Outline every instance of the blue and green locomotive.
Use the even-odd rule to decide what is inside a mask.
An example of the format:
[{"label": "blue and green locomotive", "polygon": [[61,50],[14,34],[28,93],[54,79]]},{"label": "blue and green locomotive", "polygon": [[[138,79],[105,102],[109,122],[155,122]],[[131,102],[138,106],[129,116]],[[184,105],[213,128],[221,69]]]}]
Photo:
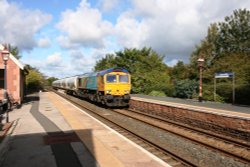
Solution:
[{"label": "blue and green locomotive", "polygon": [[93,101],[104,104],[108,106],[113,106],[117,107],[122,106],[126,106],[129,104],[131,87],[131,76],[126,69],[118,68],[113,68],[97,72],[89,73],[84,74],[57,80],[52,83],[53,89],[63,89],[68,94],[73,94],[77,96],[87,98]]}]

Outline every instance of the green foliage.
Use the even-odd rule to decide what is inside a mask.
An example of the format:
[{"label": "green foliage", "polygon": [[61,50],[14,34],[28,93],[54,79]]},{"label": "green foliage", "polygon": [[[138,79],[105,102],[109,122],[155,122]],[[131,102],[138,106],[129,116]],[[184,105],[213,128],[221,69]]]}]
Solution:
[{"label": "green foliage", "polygon": [[115,61],[115,55],[111,54],[107,54],[105,57],[100,60],[96,62],[96,64],[94,68],[95,71],[98,71],[111,68],[114,67]]},{"label": "green foliage", "polygon": [[[225,56],[217,60],[216,63],[206,72],[211,74],[211,81],[213,81],[213,74],[217,72],[234,72],[235,74],[235,92],[236,98],[235,98],[237,103],[245,104],[249,104],[246,99],[250,99],[248,94],[250,93],[248,87],[250,87],[250,60],[248,55],[244,54],[238,54],[240,53],[236,54],[231,54],[227,56]],[[229,78],[225,79],[216,79],[217,81],[217,95],[223,97],[226,102],[232,102],[232,78]],[[214,83],[210,82],[211,86],[212,85]]]},{"label": "green foliage", "polygon": [[249,29],[250,25],[250,11],[246,9],[240,9],[234,11],[233,15],[225,17],[225,21],[218,24],[219,33],[218,36],[216,43],[216,51],[217,53],[216,58],[224,56],[229,53],[244,53],[249,55],[250,57],[250,49],[249,51],[250,43],[250,33]]},{"label": "green foliage", "polygon": [[96,71],[112,67],[120,67],[129,70],[132,75],[132,93],[142,93],[147,94],[154,90],[157,91],[162,91],[167,90],[167,88],[170,83],[170,78],[168,72],[168,68],[163,62],[164,57],[159,55],[150,48],[144,48],[140,50],[136,49],[125,49],[124,51],[120,51],[113,55],[108,54],[106,57],[97,62],[95,68]]},{"label": "green foliage", "polygon": [[29,65],[26,65],[25,67],[28,71],[29,72],[27,76],[26,77],[26,87],[28,92],[32,92],[42,90],[46,82],[45,78],[42,73],[40,73],[38,69],[34,68]]},{"label": "green foliage", "polygon": [[[205,59],[203,67],[203,98],[206,100],[214,100],[214,74],[217,72],[235,72],[235,87],[236,103],[246,104],[250,105],[250,48],[250,11],[246,9],[239,9],[234,11],[231,16],[227,16],[223,22],[213,23],[209,26],[206,37],[197,45],[190,58],[190,64],[187,65],[180,61],[172,68],[166,66],[163,62],[164,57],[159,55],[149,48],[144,48],[140,50],[136,49],[127,49],[111,54],[105,55],[107,56],[96,63],[95,70],[100,70],[112,67],[122,67],[128,69],[132,75],[132,93],[141,93],[153,95],[161,95],[162,92],[169,96],[173,95],[174,96],[184,98],[189,98],[198,97],[198,89],[199,70],[197,60],[201,57]],[[223,102],[232,102],[232,79],[217,79],[217,88],[216,101]]]},{"label": "green foliage", "polygon": [[250,55],[250,33],[249,29],[250,25],[250,11],[246,9],[240,9],[234,11],[233,15],[225,17],[225,22],[214,23],[209,26],[207,35],[196,48],[193,52],[190,58],[191,63],[193,66],[197,66],[197,60],[199,56],[205,58],[205,67],[209,67],[209,66],[214,64],[219,58],[233,54],[238,54],[238,53]]},{"label": "green foliage", "polygon": [[[223,22],[215,23],[210,25],[207,35],[196,48],[193,52],[190,58],[190,68],[195,69],[192,75],[198,79],[197,58],[202,57],[205,59],[203,75],[203,83],[204,87],[211,85],[213,85],[214,77],[215,72],[234,72],[235,74],[236,94],[236,101],[242,104],[250,104],[250,101],[244,100],[245,99],[250,99],[247,93],[243,93],[248,91],[250,86],[250,34],[249,28],[250,26],[250,11],[245,9],[238,9],[240,10],[235,10],[231,16],[227,16]],[[218,86],[217,90],[218,99],[228,102],[232,102],[231,89],[226,88],[232,86],[232,81],[228,79],[222,82],[222,86]],[[204,88],[204,99],[212,99],[209,97],[213,97],[213,91],[206,91]],[[221,82],[221,79],[218,79],[218,82]],[[238,100],[239,97],[242,100]]]},{"label": "green foliage", "polygon": [[235,102],[239,104],[245,104],[249,105],[250,104],[249,100],[250,102],[249,98],[250,100],[250,86],[248,85],[238,85],[235,89]]},{"label": "green foliage", "polygon": [[193,80],[186,79],[184,80],[175,81],[174,83],[175,93],[174,92],[175,97],[184,98],[192,98],[196,91],[198,87],[198,85],[197,81]]},{"label": "green foliage", "polygon": [[191,67],[190,69],[189,65],[184,64],[182,61],[178,61],[176,65],[173,67],[172,68],[170,72],[171,78],[173,81],[177,80],[181,80],[189,78],[192,78],[191,74],[192,76]]},{"label": "green foliage", "polygon": [[[217,94],[216,95],[216,101],[215,99],[216,102],[225,103],[225,99],[221,96]],[[207,100],[213,101],[214,99],[215,98],[211,99],[213,98]]]},{"label": "green foliage", "polygon": [[8,48],[11,54],[18,59],[22,58],[21,57],[19,54],[19,50],[18,47],[10,45],[11,44],[8,44]]},{"label": "green foliage", "polygon": [[[206,101],[214,101],[214,92],[214,85],[210,85],[207,84],[203,85],[203,99]],[[215,101],[218,102],[224,103],[225,102],[225,98],[219,95],[217,91],[216,95],[216,99]],[[198,97],[198,93],[196,97],[197,99]]]},{"label": "green foliage", "polygon": [[218,83],[217,85],[217,89],[216,91],[217,95],[218,95],[224,98],[225,101],[232,101],[232,83],[228,82],[221,82],[223,83]]},{"label": "green foliage", "polygon": [[166,94],[162,91],[152,91],[147,95],[153,96],[162,97],[166,97]]},{"label": "green foliage", "polygon": [[216,46],[217,45],[215,45],[219,35],[218,29],[219,29],[217,24],[215,22],[213,25],[212,23],[208,29],[207,34],[207,35],[204,40],[202,40],[200,44],[196,46],[196,48],[191,55],[190,60],[190,65],[192,68],[196,68],[198,65],[197,59],[201,57],[205,59],[204,66],[205,68],[209,68],[209,67],[213,62],[214,56],[215,58],[217,54],[215,50]]},{"label": "green foliage", "polygon": [[47,80],[47,85],[50,86],[52,86],[52,82],[56,80],[57,80],[59,79],[54,77],[51,77],[47,78],[46,82]]}]

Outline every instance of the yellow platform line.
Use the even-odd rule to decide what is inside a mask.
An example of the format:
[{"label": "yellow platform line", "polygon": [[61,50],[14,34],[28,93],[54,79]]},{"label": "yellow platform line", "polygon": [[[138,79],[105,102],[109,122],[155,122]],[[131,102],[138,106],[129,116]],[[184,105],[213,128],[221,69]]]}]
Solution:
[{"label": "yellow platform line", "polygon": [[68,105],[64,103],[65,101],[57,95],[53,93],[49,92],[46,92],[46,93],[50,100],[60,112],[64,117],[64,118],[75,132],[78,136],[95,158],[99,165],[103,167],[124,167],[124,163],[123,165],[105,146],[99,139],[94,136],[90,136],[89,133],[90,129],[84,126],[84,120],[80,122],[77,118],[77,114],[82,113],[77,111],[75,107],[72,112]]}]

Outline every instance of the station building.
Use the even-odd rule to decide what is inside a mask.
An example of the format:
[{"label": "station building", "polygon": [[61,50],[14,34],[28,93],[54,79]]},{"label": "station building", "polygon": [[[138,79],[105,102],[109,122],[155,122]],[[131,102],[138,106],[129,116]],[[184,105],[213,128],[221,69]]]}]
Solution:
[{"label": "station building", "polygon": [[0,44],[0,100],[3,101],[5,100],[4,89],[4,83],[5,77],[6,79],[7,91],[12,102],[14,102],[20,104],[23,100],[25,93],[25,75],[29,74],[28,73],[28,72],[20,62],[19,60],[14,57],[10,52],[9,57],[9,58],[6,62],[6,77],[4,75],[4,69],[5,69],[4,65],[4,61],[1,54],[4,49],[4,46]]}]

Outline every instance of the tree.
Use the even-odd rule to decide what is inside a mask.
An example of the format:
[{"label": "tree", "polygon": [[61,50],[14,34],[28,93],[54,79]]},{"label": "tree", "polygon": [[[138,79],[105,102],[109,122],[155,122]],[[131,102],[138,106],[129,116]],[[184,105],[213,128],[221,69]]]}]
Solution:
[{"label": "tree", "polygon": [[249,55],[250,57],[250,28],[249,30],[250,24],[250,11],[246,9],[241,9],[233,11],[233,15],[225,17],[225,21],[218,24],[219,33],[218,34],[218,38],[216,42],[216,53],[217,51],[216,58],[218,58],[233,53],[244,53]]},{"label": "tree", "polygon": [[198,87],[198,82],[194,80],[184,79],[186,80],[179,80],[174,82],[174,86],[175,90],[174,95],[175,97],[184,98],[193,98],[194,94],[195,94]]},{"label": "tree", "polygon": [[94,71],[98,71],[114,67],[115,61],[114,63],[115,59],[115,55],[111,54],[107,54],[105,57],[98,61],[96,63],[94,67]]},{"label": "tree", "polygon": [[19,50],[17,46],[13,46],[9,44],[8,43],[8,48],[11,54],[18,59],[22,58],[21,57],[21,55],[19,55]]},{"label": "tree", "polygon": [[219,58],[234,53],[242,53],[246,54],[250,56],[250,28],[249,30],[250,24],[250,11],[245,9],[240,9],[234,11],[233,15],[225,17],[225,22],[214,23],[209,26],[207,35],[196,48],[191,55],[190,61],[193,66],[197,66],[197,61],[198,57],[202,57],[206,59],[205,67],[209,67],[211,65]]},{"label": "tree", "polygon": [[[208,71],[211,75],[217,72],[235,72],[235,77],[236,99],[236,103],[249,104],[248,99],[250,99],[250,60],[249,55],[242,53],[233,53],[226,56],[222,57],[216,61],[216,62]],[[218,91],[218,95],[224,97],[225,101],[230,102],[232,101],[232,79],[218,79],[218,85],[217,89]],[[212,86],[211,88],[210,87],[211,91],[213,90]]]},{"label": "tree", "polygon": [[27,76],[26,77],[26,87],[28,92],[33,92],[38,91],[42,89],[43,89],[44,86],[46,82],[45,78],[43,74],[39,72],[39,70],[35,68],[30,66],[31,65],[26,65],[25,67],[28,71],[29,72]]},{"label": "tree", "polygon": [[[238,95],[238,102],[246,104],[250,104],[250,103],[243,99],[249,99],[250,89],[250,74],[250,48],[250,11],[245,9],[239,9],[235,10],[231,16],[227,16],[223,22],[215,23],[211,24],[208,30],[207,36],[201,42],[199,45],[197,45],[190,58],[190,68],[193,69],[195,75],[198,76],[197,63],[197,58],[202,57],[205,59],[203,76],[203,80],[204,88],[206,88],[204,96],[205,99],[212,99],[213,95],[213,89],[214,73],[219,72],[235,72],[236,76],[236,98]],[[230,80],[223,80],[218,87],[218,96],[221,96],[227,102],[231,102],[231,96],[230,96],[232,89],[229,87],[232,85]]]},{"label": "tree", "polygon": [[216,42],[218,38],[219,34],[218,29],[219,29],[217,23],[213,23],[213,25],[212,23],[208,29],[207,34],[207,35],[204,40],[202,40],[200,44],[196,46],[196,48],[191,55],[190,60],[192,68],[193,67],[197,67],[198,65],[197,61],[199,57],[201,57],[205,59],[205,62],[204,67],[207,68],[214,63],[212,62],[218,53],[216,53]]},{"label": "tree", "polygon": [[59,79],[55,77],[50,77],[48,78],[47,78],[46,82],[47,80],[47,85],[50,86],[52,86],[52,83],[57,80]]},{"label": "tree", "polygon": [[173,67],[172,67],[171,71],[170,75],[171,73],[171,80],[173,81],[186,79],[190,77],[190,71],[189,66],[184,64],[182,61],[178,61],[176,65]]},{"label": "tree", "polygon": [[170,82],[170,78],[168,73],[168,68],[163,62],[164,57],[159,55],[150,48],[142,48],[141,50],[135,49],[124,49],[124,51],[120,51],[115,53],[115,55],[105,55],[107,56],[96,63],[95,70],[99,70],[112,67],[120,67],[129,70],[132,75],[132,89],[133,93],[143,93],[147,94],[154,90],[159,91],[163,91],[167,92]]}]

